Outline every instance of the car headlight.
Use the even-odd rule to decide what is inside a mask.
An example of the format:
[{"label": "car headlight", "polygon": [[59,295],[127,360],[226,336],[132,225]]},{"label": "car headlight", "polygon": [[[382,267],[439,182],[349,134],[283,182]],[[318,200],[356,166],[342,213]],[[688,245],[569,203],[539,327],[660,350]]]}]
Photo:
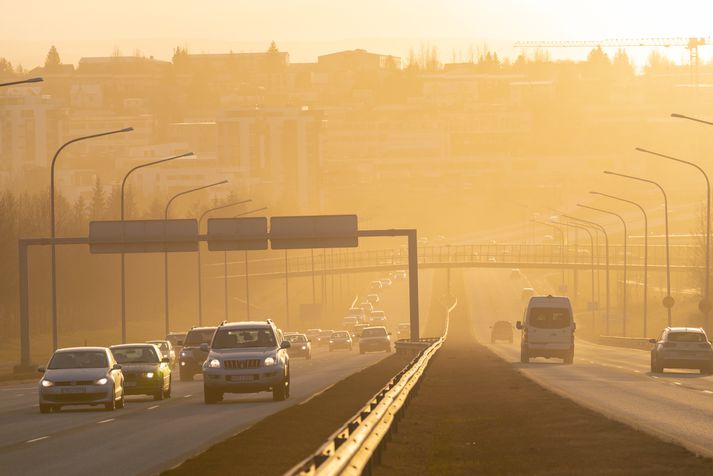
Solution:
[{"label": "car headlight", "polygon": [[307,350],[307,346],[305,345],[303,345],[302,348],[302,350]]},{"label": "car headlight", "polygon": [[188,351],[181,351],[180,356],[182,357],[186,357],[190,356],[190,352]]},{"label": "car headlight", "polygon": [[330,345],[331,344],[335,342],[332,340],[329,341]]},{"label": "car headlight", "polygon": [[276,363],[276,359],[273,357],[267,357],[264,361],[264,365],[267,366],[274,366]]},{"label": "car headlight", "polygon": [[150,379],[154,377],[154,372],[148,372],[144,374],[146,378]]},{"label": "car headlight", "polygon": [[95,381],[94,384],[99,385],[104,385],[108,383],[108,378],[104,377]]},{"label": "car headlight", "polygon": [[221,366],[221,364],[219,360],[217,359],[211,359],[208,363],[208,367],[213,368],[220,368]]},{"label": "car headlight", "polygon": [[50,387],[54,386],[54,383],[51,381],[43,379],[41,382],[41,385],[44,387]]}]

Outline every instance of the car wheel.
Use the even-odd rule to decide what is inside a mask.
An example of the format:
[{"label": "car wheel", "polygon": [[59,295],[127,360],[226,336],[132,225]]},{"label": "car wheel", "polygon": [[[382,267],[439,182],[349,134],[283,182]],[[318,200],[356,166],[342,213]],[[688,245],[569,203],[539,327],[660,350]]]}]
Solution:
[{"label": "car wheel", "polygon": [[123,389],[122,388],[122,392],[120,398],[117,402],[116,404],[116,408],[123,409],[125,406],[125,397]]},{"label": "car wheel", "polygon": [[160,389],[155,393],[154,392],[153,398],[155,401],[159,401],[164,399],[165,395],[165,390],[164,392],[163,384]]},{"label": "car wheel", "polygon": [[180,373],[180,381],[185,382],[194,380],[193,379],[193,374],[191,374],[186,371],[181,370]]},{"label": "car wheel", "polygon": [[171,398],[172,384],[172,380],[170,377],[169,381],[169,385],[167,390],[165,394],[166,399],[167,398]]},{"label": "car wheel", "polygon": [[529,363],[530,359],[530,358],[526,350],[522,349],[521,350],[520,362],[523,363]]},{"label": "car wheel", "polygon": [[52,410],[52,406],[50,405],[45,404],[41,404],[39,405],[40,413],[45,414],[50,413]]},{"label": "car wheel", "polygon": [[111,401],[104,404],[105,408],[105,410],[110,411],[114,411],[116,408],[116,403],[114,390],[112,387],[112,396]]},{"label": "car wheel", "polygon": [[211,390],[205,386],[204,387],[204,403],[207,404],[213,404],[217,403],[220,399],[218,392]]},{"label": "car wheel", "polygon": [[713,374],[713,365],[709,365],[705,366],[700,369],[700,373],[704,375],[709,375]]},{"label": "car wheel", "polygon": [[287,388],[285,384],[285,382],[282,383],[273,387],[273,401],[284,401],[287,397]]},{"label": "car wheel", "polygon": [[658,359],[652,353],[651,358],[651,372],[654,373],[662,373],[664,369],[663,370],[663,366],[658,363]]},{"label": "car wheel", "polygon": [[563,363],[567,365],[569,365],[573,364],[574,353],[572,352],[568,354],[563,358]]}]

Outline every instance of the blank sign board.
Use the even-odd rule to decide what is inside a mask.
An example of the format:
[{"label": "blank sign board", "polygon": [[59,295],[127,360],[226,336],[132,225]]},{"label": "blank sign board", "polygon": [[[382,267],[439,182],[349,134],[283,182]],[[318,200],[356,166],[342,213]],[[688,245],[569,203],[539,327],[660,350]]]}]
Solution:
[{"label": "blank sign board", "polygon": [[270,239],[272,249],[298,249],[321,248],[358,247],[358,221],[356,215],[322,215],[315,216],[272,217],[270,221]]},{"label": "blank sign board", "polygon": [[265,250],[268,246],[267,217],[244,217],[242,218],[213,218],[208,220],[208,231],[207,238],[209,250],[214,251],[249,250]]},{"label": "blank sign board", "polygon": [[182,252],[198,251],[198,225],[196,219],[173,219],[171,220],[136,220],[114,221],[96,221],[90,222],[89,241],[91,253],[107,254],[118,253]]}]

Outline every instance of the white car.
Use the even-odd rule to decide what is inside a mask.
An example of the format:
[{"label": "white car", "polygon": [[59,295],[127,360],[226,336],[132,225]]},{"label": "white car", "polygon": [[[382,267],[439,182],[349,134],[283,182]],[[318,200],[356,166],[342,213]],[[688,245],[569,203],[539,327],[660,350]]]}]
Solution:
[{"label": "white car", "polygon": [[532,358],[537,357],[554,358],[562,358],[565,364],[572,364],[574,355],[574,335],[576,327],[570,301],[567,297],[555,297],[550,296],[531,296],[524,315],[524,321],[517,321],[516,328],[522,330],[521,345],[521,363],[527,363]]},{"label": "white car", "polygon": [[75,405],[103,405],[106,410],[112,411],[116,408],[124,408],[124,378],[120,366],[115,360],[110,350],[103,347],[77,347],[56,350],[46,367],[41,367],[37,369],[44,375],[39,383],[39,408],[41,413],[47,413],[60,410],[62,406]]},{"label": "white car", "polygon": [[369,320],[372,325],[386,325],[387,317],[384,311],[380,310],[375,310],[371,312]]},{"label": "white car", "polygon": [[373,326],[371,327],[367,327],[362,330],[359,342],[359,348],[360,354],[371,351],[380,351],[391,352],[392,348],[391,344],[390,333],[382,326]]}]

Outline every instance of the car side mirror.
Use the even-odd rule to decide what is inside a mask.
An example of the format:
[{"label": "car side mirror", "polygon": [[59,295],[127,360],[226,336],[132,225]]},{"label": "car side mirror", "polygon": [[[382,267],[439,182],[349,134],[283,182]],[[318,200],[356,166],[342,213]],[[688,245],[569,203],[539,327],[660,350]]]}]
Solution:
[{"label": "car side mirror", "polygon": [[122,368],[122,366],[121,365],[117,363],[112,366],[112,370],[121,370]]},{"label": "car side mirror", "polygon": [[282,349],[288,349],[291,347],[291,343],[289,341],[285,340],[281,342],[280,347]]},{"label": "car side mirror", "polygon": [[656,344],[657,342],[657,340],[653,338],[649,339],[648,338],[648,342],[652,344]]},{"label": "car side mirror", "polygon": [[575,322],[573,322],[572,327],[573,330],[576,330],[576,326],[577,327]]},{"label": "car side mirror", "polygon": [[168,357],[163,357],[161,360],[162,363],[170,363],[170,358]]},{"label": "car side mirror", "polygon": [[516,323],[516,327],[518,330],[522,330],[523,328],[522,323],[521,321],[517,321]]},{"label": "car side mirror", "polygon": [[200,350],[204,352],[209,352],[210,348],[208,344],[206,343],[202,343],[200,346]]},{"label": "car side mirror", "polygon": [[44,368],[46,367],[38,367],[37,370],[39,373],[44,373],[46,369]]}]

